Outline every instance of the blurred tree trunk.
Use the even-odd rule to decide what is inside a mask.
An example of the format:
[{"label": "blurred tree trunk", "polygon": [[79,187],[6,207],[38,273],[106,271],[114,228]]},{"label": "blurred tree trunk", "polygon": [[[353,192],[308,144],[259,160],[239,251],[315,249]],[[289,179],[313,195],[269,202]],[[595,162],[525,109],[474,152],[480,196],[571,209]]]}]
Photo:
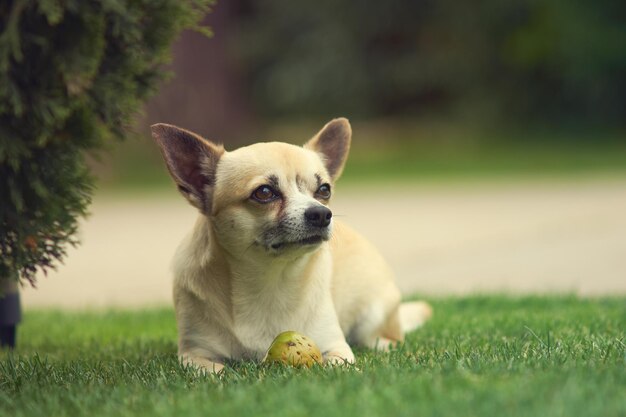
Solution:
[{"label": "blurred tree trunk", "polygon": [[7,347],[11,348],[15,347],[17,326],[21,320],[21,311],[19,291],[17,281],[10,279],[6,279],[0,278],[0,347]]},{"label": "blurred tree trunk", "polygon": [[236,29],[235,15],[238,1],[217,2],[212,12],[205,18],[203,24],[212,27],[214,36],[209,39],[191,31],[185,31],[173,47],[173,61],[170,68],[174,73],[173,78],[165,83],[156,97],[151,100],[147,107],[147,125],[159,122],[174,124],[196,132],[210,139],[218,141],[238,142],[250,127],[253,121],[251,106],[244,92],[246,87],[233,59],[229,55],[228,43],[232,32]]}]

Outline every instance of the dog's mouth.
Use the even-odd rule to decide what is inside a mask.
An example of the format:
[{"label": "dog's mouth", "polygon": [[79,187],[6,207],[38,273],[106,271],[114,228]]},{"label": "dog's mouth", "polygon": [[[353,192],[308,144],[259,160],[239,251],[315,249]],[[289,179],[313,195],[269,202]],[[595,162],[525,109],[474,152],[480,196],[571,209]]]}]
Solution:
[{"label": "dog's mouth", "polygon": [[300,240],[294,241],[287,241],[270,244],[270,248],[274,250],[279,250],[284,248],[288,246],[303,246],[319,244],[320,243],[327,239],[320,235],[311,236]]}]

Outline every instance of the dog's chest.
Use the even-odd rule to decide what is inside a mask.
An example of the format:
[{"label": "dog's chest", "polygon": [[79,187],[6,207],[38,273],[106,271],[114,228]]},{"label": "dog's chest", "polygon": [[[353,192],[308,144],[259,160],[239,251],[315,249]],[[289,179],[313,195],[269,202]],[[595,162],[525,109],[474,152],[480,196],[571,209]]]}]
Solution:
[{"label": "dog's chest", "polygon": [[236,297],[234,305],[234,323],[233,330],[236,337],[239,341],[242,349],[241,356],[261,359],[276,336],[283,331],[292,330],[307,334],[314,315],[314,306],[311,302],[311,292],[303,293],[303,288],[297,288],[301,284],[286,282],[282,282],[271,286],[242,294]]}]

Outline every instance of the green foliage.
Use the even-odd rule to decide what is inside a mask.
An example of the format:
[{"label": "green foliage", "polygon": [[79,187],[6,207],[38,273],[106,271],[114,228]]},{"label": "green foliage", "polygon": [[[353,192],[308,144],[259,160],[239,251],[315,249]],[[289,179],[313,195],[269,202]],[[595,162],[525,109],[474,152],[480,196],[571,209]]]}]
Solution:
[{"label": "green foliage", "polygon": [[181,30],[188,27],[207,32],[197,25],[213,1],[209,0],[108,0],[98,1],[76,0],[12,0],[0,2],[0,279],[21,277],[33,282],[37,268],[45,270],[63,258],[67,244],[76,244],[77,218],[85,214],[94,185],[83,159],[84,152],[101,148],[108,140],[123,138],[142,102],[152,93],[165,74],[163,65],[168,59],[170,45]]},{"label": "green foliage", "polygon": [[626,3],[612,0],[532,0],[461,2],[455,0],[385,1],[355,0],[323,0],[303,3],[286,0],[269,0],[261,2],[243,1],[236,50],[248,73],[258,109],[274,116],[310,115],[363,117],[423,113],[432,110],[458,112],[466,116],[522,122],[531,121],[606,123],[622,124],[626,117],[626,24]]},{"label": "green foliage", "polygon": [[389,353],[378,353],[362,350],[356,351],[357,369],[326,368],[298,369],[245,362],[232,364],[221,377],[195,375],[191,369],[182,367],[176,357],[176,335],[174,315],[171,309],[140,311],[115,311],[103,313],[27,312],[20,334],[20,346],[16,352],[0,354],[0,415],[21,416],[63,415],[123,416],[203,416],[256,415],[289,416],[460,416],[582,416],[614,417],[626,415],[625,333],[626,303],[625,298],[581,299],[574,297],[530,297],[516,298],[491,296],[433,300],[436,315],[425,327],[411,334],[402,348]]}]

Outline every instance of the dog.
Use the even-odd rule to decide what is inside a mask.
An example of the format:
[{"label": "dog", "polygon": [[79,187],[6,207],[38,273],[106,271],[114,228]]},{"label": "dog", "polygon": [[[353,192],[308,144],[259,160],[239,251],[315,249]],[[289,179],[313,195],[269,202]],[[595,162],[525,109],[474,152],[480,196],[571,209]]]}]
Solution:
[{"label": "dog", "polygon": [[194,228],[178,249],[174,259],[174,303],[179,336],[178,353],[182,363],[198,367],[207,372],[220,372],[228,360],[261,360],[275,337],[283,331],[294,330],[311,338],[320,347],[325,364],[351,364],[356,360],[350,345],[383,350],[403,341],[405,333],[418,327],[432,315],[432,308],[425,302],[401,303],[401,296],[389,267],[374,246],[346,225],[334,219],[329,206],[334,185],[342,173],[350,148],[352,132],[348,119],[338,118],[329,122],[302,147],[280,142],[257,143],[228,152],[221,146],[174,125],[158,124],[152,125],[152,135],[161,151],[169,171],[180,192],[199,212]]}]

